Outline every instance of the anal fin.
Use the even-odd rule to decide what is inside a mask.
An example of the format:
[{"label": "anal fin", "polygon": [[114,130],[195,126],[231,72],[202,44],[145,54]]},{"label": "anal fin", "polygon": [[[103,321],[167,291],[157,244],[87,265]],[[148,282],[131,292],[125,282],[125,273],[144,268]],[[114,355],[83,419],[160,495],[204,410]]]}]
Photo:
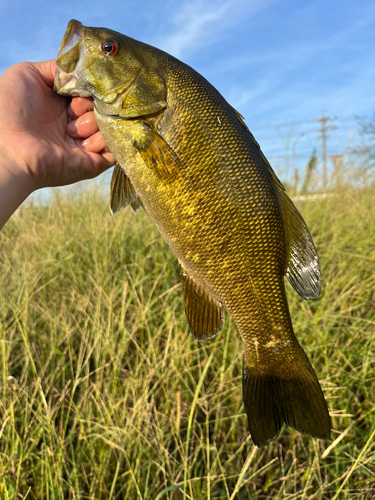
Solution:
[{"label": "anal fin", "polygon": [[203,284],[198,283],[196,279],[191,276],[180,262],[180,267],[186,317],[193,337],[198,340],[206,340],[215,336],[221,329],[224,323],[224,313],[222,304],[216,299],[212,295]]},{"label": "anal fin", "polygon": [[112,215],[114,215],[121,210],[130,204],[132,205],[137,202],[138,196],[133,187],[130,180],[127,176],[124,171],[121,167],[117,161],[114,169],[111,180],[110,193],[110,210]]}]

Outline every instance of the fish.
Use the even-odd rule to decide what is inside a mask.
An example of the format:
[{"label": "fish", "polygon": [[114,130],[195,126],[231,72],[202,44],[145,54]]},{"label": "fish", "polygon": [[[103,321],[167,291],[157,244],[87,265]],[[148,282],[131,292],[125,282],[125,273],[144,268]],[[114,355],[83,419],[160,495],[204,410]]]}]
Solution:
[{"label": "fish", "polygon": [[95,116],[101,133],[116,161],[111,182],[110,209],[113,215],[129,204],[134,212],[143,208],[177,258],[180,268],[185,311],[190,331],[196,340],[206,340],[214,337],[224,326],[224,307],[232,317],[242,339],[244,350],[242,385],[244,405],[253,443],[260,448],[276,438],[284,424],[304,434],[325,440],[330,438],[331,422],[326,402],[316,374],[294,333],[286,297],[284,276],[303,299],[314,299],[320,295],[321,275],[317,253],[307,226],[283,187],[242,117],[206,79],[186,64],[161,50],[106,28],[86,27],[76,20],[70,20],[57,55],[54,89],[60,94],[67,96],[89,96],[93,98]]}]

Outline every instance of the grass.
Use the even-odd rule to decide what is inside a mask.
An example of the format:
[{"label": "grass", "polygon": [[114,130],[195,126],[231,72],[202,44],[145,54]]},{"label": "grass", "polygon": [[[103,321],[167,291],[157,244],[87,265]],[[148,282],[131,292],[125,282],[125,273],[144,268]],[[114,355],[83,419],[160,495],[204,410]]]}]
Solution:
[{"label": "grass", "polygon": [[108,213],[106,194],[95,187],[85,193],[77,191],[70,199],[54,194],[50,204],[21,209],[0,234],[0,498],[37,500],[193,499],[282,499],[295,500],[346,499],[371,500],[375,494],[375,269],[374,189],[341,192],[335,197],[299,204],[312,233],[320,256],[324,282],[321,298],[313,302],[303,302],[288,286],[288,296],[295,330],[319,377],[333,418],[332,440],[324,444],[285,427],[279,438],[263,449],[254,448],[248,433],[241,392],[242,344],[228,313],[223,331],[213,341],[197,342],[189,334],[183,310],[181,284],[176,260],[142,210],[134,217],[127,208],[113,219]]}]

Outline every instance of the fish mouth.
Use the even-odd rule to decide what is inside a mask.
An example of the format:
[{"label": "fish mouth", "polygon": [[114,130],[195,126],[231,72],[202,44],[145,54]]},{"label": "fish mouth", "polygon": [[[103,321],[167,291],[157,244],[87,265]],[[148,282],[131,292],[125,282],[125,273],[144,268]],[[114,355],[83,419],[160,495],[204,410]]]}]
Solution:
[{"label": "fish mouth", "polygon": [[61,95],[72,96],[91,97],[92,93],[82,87],[79,80],[82,70],[84,55],[83,33],[84,27],[79,21],[71,20],[68,24],[67,28],[57,54],[55,78],[54,83],[54,90]]},{"label": "fish mouth", "polygon": [[72,48],[79,42],[82,36],[83,32],[83,27],[82,23],[76,20],[72,19],[68,24],[62,41],[58,50],[57,59],[61,57]]}]

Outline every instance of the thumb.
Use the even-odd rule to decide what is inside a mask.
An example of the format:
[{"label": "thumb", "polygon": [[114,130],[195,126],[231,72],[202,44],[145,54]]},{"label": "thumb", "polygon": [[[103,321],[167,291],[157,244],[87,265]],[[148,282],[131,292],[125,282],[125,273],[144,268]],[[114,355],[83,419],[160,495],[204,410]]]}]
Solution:
[{"label": "thumb", "polygon": [[53,88],[54,81],[56,68],[56,61],[57,60],[54,59],[50,60],[41,62],[31,63],[34,67],[40,74],[45,84],[51,88]]}]

